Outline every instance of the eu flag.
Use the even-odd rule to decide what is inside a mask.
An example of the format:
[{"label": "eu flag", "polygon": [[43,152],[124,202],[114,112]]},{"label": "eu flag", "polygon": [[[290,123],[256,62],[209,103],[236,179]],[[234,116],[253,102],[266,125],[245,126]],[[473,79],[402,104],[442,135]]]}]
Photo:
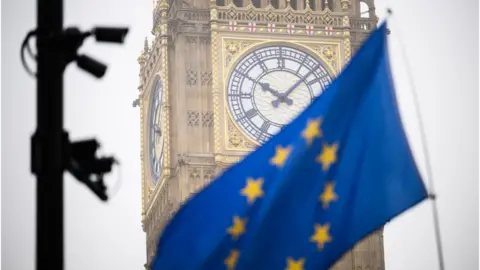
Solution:
[{"label": "eu flag", "polygon": [[389,64],[386,22],[373,32],[344,70],[322,95],[279,133],[243,160],[226,171],[203,190],[191,198],[178,212],[166,227],[159,241],[152,269],[159,270],[181,269],[190,270],[242,269],[246,270],[295,269],[328,269],[360,240],[381,227],[391,219],[427,198],[427,193],[411,152],[399,115]]}]

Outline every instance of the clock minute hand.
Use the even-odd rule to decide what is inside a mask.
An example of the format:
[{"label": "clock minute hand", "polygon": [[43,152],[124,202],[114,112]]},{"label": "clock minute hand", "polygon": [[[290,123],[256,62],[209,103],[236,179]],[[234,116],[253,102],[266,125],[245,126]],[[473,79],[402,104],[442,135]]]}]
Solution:
[{"label": "clock minute hand", "polygon": [[309,76],[320,66],[318,65],[317,65],[313,68],[305,75],[300,79],[286,91],[283,95],[284,98],[288,96],[295,88]]},{"label": "clock minute hand", "polygon": [[318,64],[313,68],[305,75],[300,79],[285,92],[281,94],[283,95],[276,100],[272,102],[272,104],[274,103],[278,104],[280,102],[286,102],[288,106],[293,104],[292,100],[288,98],[288,95],[295,89],[300,84],[317,69],[320,65]]},{"label": "clock minute hand", "polygon": [[155,133],[157,133],[160,137],[162,134],[160,127],[156,124],[155,123],[154,129]]}]

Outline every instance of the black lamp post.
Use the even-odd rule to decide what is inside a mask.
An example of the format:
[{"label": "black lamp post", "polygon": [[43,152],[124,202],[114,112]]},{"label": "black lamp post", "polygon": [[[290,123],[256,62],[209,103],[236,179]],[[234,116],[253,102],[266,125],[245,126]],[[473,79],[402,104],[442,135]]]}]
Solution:
[{"label": "black lamp post", "polygon": [[107,66],[85,55],[78,55],[77,51],[87,37],[93,36],[100,42],[123,43],[125,37],[128,32],[128,28],[111,28],[99,27],[87,32],[82,32],[76,28],[63,29],[63,0],[38,0],[37,5],[37,29],[28,33],[22,45],[22,60],[25,64],[23,53],[26,47],[31,55],[28,43],[29,37],[36,36],[38,56],[34,56],[37,63],[37,128],[32,138],[31,168],[37,179],[37,214],[36,247],[36,269],[55,270],[63,269],[64,229],[63,173],[66,169],[76,178],[87,185],[101,200],[107,201],[106,188],[103,182],[103,175],[109,172],[116,160],[112,157],[97,158],[95,154],[99,145],[95,139],[78,142],[69,142],[68,133],[63,130],[63,76],[66,66],[73,61],[82,69],[98,78],[104,76]]}]

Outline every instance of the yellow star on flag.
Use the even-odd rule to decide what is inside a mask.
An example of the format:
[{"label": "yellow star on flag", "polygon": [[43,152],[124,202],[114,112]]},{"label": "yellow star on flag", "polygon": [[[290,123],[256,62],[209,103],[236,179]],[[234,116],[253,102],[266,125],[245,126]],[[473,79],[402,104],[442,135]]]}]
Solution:
[{"label": "yellow star on flag", "polygon": [[337,161],[337,157],[336,153],[338,149],[338,144],[329,145],[325,143],[324,145],[323,143],[323,148],[322,152],[318,157],[317,155],[316,161],[322,164],[322,167],[325,172],[331,165]]},{"label": "yellow star on flag", "polygon": [[277,166],[278,167],[282,167],[285,163],[289,156],[291,152],[292,148],[291,146],[283,147],[280,145],[276,147],[276,151],[275,156],[270,159],[270,163]]},{"label": "yellow star on flag", "polygon": [[324,245],[332,241],[331,235],[330,237],[329,232],[330,225],[328,223],[324,225],[315,224],[315,231],[313,235],[311,236],[310,241],[317,243],[317,245],[319,249],[323,249]]},{"label": "yellow star on flag", "polygon": [[294,259],[290,257],[288,258],[287,259],[287,268],[286,266],[285,270],[304,270],[304,266],[305,260],[306,259],[302,258],[298,260],[294,260]]},{"label": "yellow star on flag", "polygon": [[248,177],[246,186],[241,190],[241,194],[247,197],[248,203],[251,204],[258,198],[263,196],[264,194],[262,188],[263,182],[263,178],[259,178],[256,180],[249,178]]},{"label": "yellow star on flag", "polygon": [[314,120],[309,119],[307,125],[307,126],[302,132],[302,137],[306,139],[308,145],[310,146],[314,139],[316,137],[320,138],[322,136],[322,132],[320,128],[320,126],[322,122],[322,118],[318,118]]},{"label": "yellow star on flag", "polygon": [[233,223],[231,227],[229,227],[227,232],[236,240],[240,237],[239,236],[245,233],[245,225],[247,220],[246,219],[242,219],[237,216],[234,216],[233,219]]},{"label": "yellow star on flag", "polygon": [[333,180],[332,182],[326,183],[323,191],[319,198],[322,202],[323,208],[327,208],[332,201],[336,201],[338,198],[337,194],[334,191],[334,185]]},{"label": "yellow star on flag", "polygon": [[239,256],[239,251],[234,249],[234,250],[231,251],[229,255],[225,260],[224,262],[227,268],[227,269],[232,270],[234,269],[237,263]]}]

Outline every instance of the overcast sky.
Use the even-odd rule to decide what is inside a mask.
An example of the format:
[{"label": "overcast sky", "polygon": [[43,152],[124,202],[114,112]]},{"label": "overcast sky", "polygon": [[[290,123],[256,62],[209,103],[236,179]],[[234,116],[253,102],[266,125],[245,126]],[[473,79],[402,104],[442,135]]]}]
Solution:
[{"label": "overcast sky", "polygon": [[[393,9],[394,16],[390,24],[392,31],[390,38],[393,71],[402,113],[421,171],[425,172],[417,119],[405,66],[398,42],[404,43],[420,100],[437,192],[446,269],[478,269],[478,0],[376,0],[377,13],[383,19],[387,5]],[[137,58],[143,46],[144,37],[150,34],[152,1],[148,0],[66,0],[65,5],[65,24],[78,26],[85,30],[95,25],[125,25],[131,28],[125,46],[112,46],[86,41],[81,51],[109,64],[107,75],[101,80],[96,80],[73,65],[68,68],[65,78],[65,126],[72,138],[96,137],[103,144],[103,153],[114,153],[123,164],[121,169],[122,185],[117,195],[106,204],[101,202],[84,186],[66,174],[65,181],[66,270],[111,269],[123,270],[142,269],[145,262],[145,235],[141,228],[141,212],[139,128],[139,110],[130,106],[138,92],[138,69]],[[35,179],[30,173],[30,137],[35,128],[36,92],[34,79],[28,76],[20,64],[19,51],[21,42],[27,31],[36,26],[36,2],[32,0],[3,0],[2,5],[2,99],[1,104],[2,136],[2,269],[34,269],[35,209]],[[425,202],[386,225],[385,233],[385,259],[387,270],[438,270],[430,202]],[[118,176],[118,172],[108,180],[114,182]]]}]

